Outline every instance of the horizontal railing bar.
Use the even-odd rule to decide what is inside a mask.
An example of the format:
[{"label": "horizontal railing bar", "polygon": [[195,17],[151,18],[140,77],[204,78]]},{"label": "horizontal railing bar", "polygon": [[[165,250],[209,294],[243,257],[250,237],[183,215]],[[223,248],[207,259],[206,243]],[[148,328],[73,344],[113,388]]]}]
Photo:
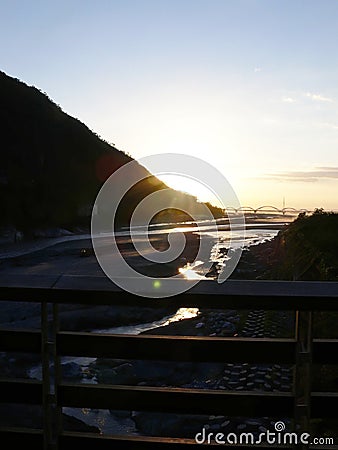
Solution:
[{"label": "horizontal railing bar", "polygon": [[[60,450],[74,450],[74,448],[95,448],[95,450],[110,450],[114,448],[121,450],[161,450],[165,449],[172,450],[195,450],[203,448],[206,446],[214,448],[221,446],[214,441],[210,439],[210,444],[198,444],[194,439],[144,436],[112,436],[98,435],[86,433],[68,432],[64,432],[59,439],[59,446]],[[271,448],[271,444],[261,445],[258,447],[255,445],[238,445],[234,446],[227,444],[226,448],[230,447],[242,450],[249,450],[253,448]],[[294,448],[280,444],[277,448]]]},{"label": "horizontal railing bar", "polygon": [[[258,362],[250,351],[260,352],[264,355],[266,348],[268,354],[270,349],[276,350],[280,362],[293,362],[294,339],[242,338],[229,338],[172,336],[106,335],[90,333],[61,332],[58,337],[58,351],[60,355],[103,357],[137,359],[138,355],[142,359],[158,359],[164,352],[165,360],[183,360],[190,359],[197,361],[199,356],[205,352],[205,356],[201,357],[199,361],[223,361],[221,350],[226,350],[234,361],[250,362],[247,358],[252,359],[253,362]],[[41,335],[39,331],[29,330],[0,329],[0,351],[6,351],[39,353],[41,349]],[[313,339],[313,362],[320,364],[338,364],[338,339]],[[212,354],[207,347],[211,344],[220,350]],[[266,354],[266,359],[274,360],[273,355]],[[162,345],[165,350],[158,349],[158,345]],[[114,348],[111,348],[112,338],[114,342]],[[149,347],[142,347],[145,342]],[[134,347],[130,349],[131,343]]]},{"label": "horizontal railing bar", "polygon": [[58,386],[57,396],[60,406],[64,406],[80,408],[85,407],[91,408],[141,411],[170,412],[192,414],[220,414],[224,415],[256,417],[263,416],[292,416],[294,403],[294,398],[291,393],[281,392],[267,392],[261,393],[250,391],[242,391],[238,392],[198,389],[171,388],[136,386],[106,385],[81,385],[73,383],[63,383]]},{"label": "horizontal railing bar", "polygon": [[25,379],[7,379],[3,378],[5,379],[0,379],[0,403],[36,404],[42,404],[42,384],[39,380]]},{"label": "horizontal railing bar", "polygon": [[[186,292],[172,297],[166,297],[161,299],[134,295],[120,289],[106,277],[64,276],[55,279],[48,285],[44,279],[40,282],[27,279],[20,284],[20,278],[11,281],[8,277],[0,277],[0,300],[12,300],[19,301],[98,305],[102,304],[132,306],[140,306],[156,308],[169,307],[193,307],[213,309],[239,309],[296,310],[338,310],[338,282],[321,282],[241,280],[227,280],[223,285],[212,281],[202,281]],[[158,279],[170,292],[168,279]],[[188,286],[189,280],[180,280]]]},{"label": "horizontal railing bar", "polygon": [[311,418],[333,418],[338,419],[338,392],[311,392]]},{"label": "horizontal railing bar", "polygon": [[0,351],[15,352],[20,352],[41,353],[41,335],[40,331],[27,330],[7,329],[2,328],[0,331]]},{"label": "horizontal railing bar", "polygon": [[[311,444],[310,450],[338,450],[338,445],[323,444],[315,445]],[[325,437],[324,439],[329,439]],[[333,439],[335,439],[334,437]]]},{"label": "horizontal railing bar", "polygon": [[0,290],[0,300],[7,300],[33,302],[42,302],[60,304],[105,305],[115,305],[129,307],[164,308],[171,308],[190,307],[212,309],[245,309],[250,310],[254,309],[277,310],[338,310],[338,301],[336,297],[326,297],[288,296],[242,295],[238,294],[234,295],[214,295],[210,293],[208,297],[204,294],[181,294],[171,298],[165,298],[160,300],[156,298],[141,298],[125,292],[117,292],[102,291],[58,289],[30,288],[12,288],[2,287]]},{"label": "horizontal railing bar", "polygon": [[57,351],[58,355],[114,358],[119,359],[135,359],[175,361],[210,362],[220,362],[277,363],[293,364],[295,360],[295,339],[246,338],[238,337],[230,338],[182,336],[128,335],[118,335],[95,333],[84,333],[60,332],[57,336]]},{"label": "horizontal railing bar", "polygon": [[33,429],[24,427],[0,427],[0,442],[4,448],[9,448],[9,445],[13,445],[16,448],[27,448],[33,445],[34,450],[38,449],[42,449],[43,443],[43,434],[42,430]]},{"label": "horizontal railing bar", "polygon": [[202,447],[193,440],[166,438],[145,437],[139,436],[135,438],[108,436],[100,436],[85,434],[80,435],[79,433],[64,433],[59,439],[59,450],[72,450],[75,448],[89,448],[89,446],[94,446],[96,450],[111,450],[112,448],[116,448],[120,450],[162,450],[166,449],[173,450],[186,450],[184,449],[194,450]]},{"label": "horizontal railing bar", "polygon": [[314,364],[338,364],[338,339],[313,339],[312,355],[312,359]]},{"label": "horizontal railing bar", "polygon": [[[178,285],[187,286],[191,285],[190,291],[203,294],[214,293],[232,294],[241,293],[242,295],[261,294],[263,290],[268,290],[270,295],[283,295],[334,296],[338,296],[338,282],[328,281],[302,281],[280,280],[237,280],[229,279],[220,284],[211,279],[202,280],[196,285],[195,280],[164,278],[157,278],[166,286]],[[105,275],[98,276],[58,274],[53,275],[29,274],[11,274],[2,272],[0,275],[0,286],[27,288],[56,288],[67,289],[88,290],[89,287],[94,290],[116,292],[124,292],[114,283]],[[127,279],[120,276],[120,279],[125,281]],[[134,278],[134,281],[139,279]]]}]

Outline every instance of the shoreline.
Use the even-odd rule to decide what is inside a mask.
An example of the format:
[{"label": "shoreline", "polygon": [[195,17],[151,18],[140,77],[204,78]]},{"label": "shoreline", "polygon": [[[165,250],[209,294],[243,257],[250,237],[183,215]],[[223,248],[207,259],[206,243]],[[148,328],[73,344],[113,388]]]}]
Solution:
[{"label": "shoreline", "polygon": [[[77,233],[62,229],[58,229],[56,233],[51,230],[45,232],[46,236],[41,236],[17,242],[15,242],[13,237],[0,236],[0,260],[13,258],[28,255],[46,249],[55,245],[74,241],[85,240],[91,240],[91,234],[87,232]],[[257,227],[264,229],[279,229],[296,218],[292,216],[276,216],[271,218],[261,217],[249,217],[245,219],[245,229],[254,229]],[[159,227],[166,227],[166,229],[190,226],[185,222],[170,223],[155,226]],[[123,233],[127,233],[127,229],[121,229],[117,231],[117,238],[127,237]],[[165,231],[155,230],[150,232],[150,236],[156,235],[167,234]],[[218,219],[218,223],[221,227],[227,225],[220,222],[229,220],[225,218],[223,219]]]},{"label": "shoreline", "polygon": [[[88,235],[77,235],[77,237],[59,238],[54,239],[52,246],[50,239],[47,247],[36,249],[31,253],[9,258],[3,258],[0,262],[0,272],[5,276],[53,275],[57,277],[61,275],[84,276],[92,275],[106,277],[96,258],[92,248],[92,242]],[[137,309],[124,314],[121,308],[101,307],[83,308],[79,305],[76,307],[62,308],[63,323],[66,329],[86,330],[91,329],[104,329],[152,322],[161,319],[158,314],[150,314],[150,310],[143,313]],[[173,261],[160,265],[147,260],[140,256],[126,235],[117,238],[119,248],[129,265],[146,276],[161,277],[169,277],[180,274],[180,269],[195,260],[199,245],[199,235],[190,230],[185,233],[187,243],[182,254]],[[17,323],[21,326],[30,327],[39,325],[39,316],[32,306],[22,305],[18,308],[13,302],[8,304],[0,315],[2,324],[13,326]],[[257,261],[252,261],[253,249],[257,252],[259,245],[251,245],[243,251],[241,260],[230,278],[239,279],[255,279],[262,271],[260,267],[257,273]],[[166,250],[168,246],[168,233],[154,233],[149,236],[154,249],[158,251]],[[217,267],[218,263],[214,262],[205,278],[212,279],[218,276]],[[175,314],[173,310],[164,310],[163,316]],[[103,243],[109,247],[109,238],[102,238],[108,241]],[[216,242],[215,237],[208,237],[212,241]],[[223,258],[225,254],[219,254],[218,257]]]}]

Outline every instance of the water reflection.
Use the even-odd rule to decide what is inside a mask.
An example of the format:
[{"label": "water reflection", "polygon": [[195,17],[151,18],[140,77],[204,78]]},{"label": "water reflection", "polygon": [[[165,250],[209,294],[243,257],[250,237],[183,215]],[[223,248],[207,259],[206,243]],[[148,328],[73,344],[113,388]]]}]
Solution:
[{"label": "water reflection", "polygon": [[203,265],[203,261],[196,261],[192,263],[193,264],[188,263],[184,266],[180,268],[179,267],[179,272],[185,279],[192,280],[201,279],[205,279],[205,276],[202,275],[198,273],[195,269],[200,266]]},{"label": "water reflection", "polygon": [[165,317],[159,320],[148,323],[115,327],[107,329],[103,329],[91,330],[97,333],[120,334],[130,334],[135,335],[145,331],[169,324],[170,323],[178,321],[185,319],[196,317],[199,313],[199,308],[179,308],[174,315]]}]

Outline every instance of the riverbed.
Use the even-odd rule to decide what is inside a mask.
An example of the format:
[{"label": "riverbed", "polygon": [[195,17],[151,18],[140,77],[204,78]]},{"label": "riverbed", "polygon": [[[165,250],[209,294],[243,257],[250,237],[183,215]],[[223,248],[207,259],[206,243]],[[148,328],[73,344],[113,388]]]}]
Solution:
[{"label": "riverbed", "polygon": [[[202,223],[197,227],[192,223],[187,222],[178,224],[157,224],[148,228],[140,227],[134,231],[134,236],[141,241],[149,238],[161,243],[167,239],[169,233],[184,233],[190,236],[206,235],[213,244],[209,259],[220,269],[225,262],[230,240],[233,249],[237,246],[246,249],[274,238],[280,229],[289,222],[290,218],[273,216],[265,218],[255,217],[250,219],[245,228],[244,234],[242,229],[230,231],[228,222],[222,219],[218,221],[217,234],[215,234],[214,225],[207,222]],[[2,260],[0,270],[8,273],[17,274],[24,273],[33,274],[64,273],[76,275],[89,273],[99,276],[104,276],[94,256],[84,258],[78,257],[83,248],[90,249],[90,240],[86,235],[83,239],[67,239],[50,247],[38,250],[33,253]],[[119,416],[105,410],[98,410],[65,408],[64,412],[78,418],[90,425],[94,425],[103,433],[118,433],[137,434],[135,423],[130,416]],[[140,323],[126,324],[108,327],[92,327],[91,332],[115,334],[137,334],[161,329],[166,326],[181,323],[185,319],[194,319],[199,320],[200,312],[197,308],[180,308],[177,312],[150,321],[144,320]],[[93,376],[88,376],[91,366],[96,362],[95,358],[72,358],[66,357],[61,360],[64,367],[68,367],[70,377],[85,383],[96,383],[97,379]],[[182,260],[182,264],[176,268],[180,277],[188,279],[205,278],[203,267],[207,261],[198,261],[193,263]],[[131,230],[121,230],[115,235],[120,242],[129,245],[128,240]],[[250,320],[244,329],[246,335],[253,335],[252,329],[258,329],[257,333],[262,333],[261,328],[257,328],[255,324],[259,322],[255,317],[254,324]],[[35,365],[29,369],[28,373],[31,378],[41,379],[41,365]],[[137,268],[139,259],[136,253],[129,249],[127,256]],[[21,326],[30,326],[35,322],[29,318],[20,321]],[[208,279],[217,277],[217,272],[209,274]],[[231,317],[226,323],[236,325],[236,321],[231,322]],[[229,374],[228,379],[232,380],[231,366]],[[36,325],[40,317],[35,317]],[[193,325],[201,324],[202,320]],[[104,238],[109,240],[109,235]],[[262,374],[256,376],[262,378]]]}]

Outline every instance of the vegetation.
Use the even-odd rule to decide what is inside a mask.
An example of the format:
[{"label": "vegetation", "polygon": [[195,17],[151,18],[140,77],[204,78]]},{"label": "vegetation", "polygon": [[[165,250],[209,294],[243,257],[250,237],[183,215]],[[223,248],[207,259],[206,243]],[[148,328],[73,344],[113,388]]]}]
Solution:
[{"label": "vegetation", "polygon": [[22,230],[51,225],[56,226],[67,226],[81,223],[86,216],[102,182],[113,170],[132,159],[98,137],[82,123],[66,114],[44,94],[34,87],[30,87],[23,83],[0,72],[0,128],[1,134],[0,203],[2,207],[1,224],[12,224]]},{"label": "vegetation", "polygon": [[[253,248],[253,263],[262,267],[259,279],[309,281],[338,281],[338,213],[326,212],[322,209],[317,209],[310,215],[302,213],[290,224],[284,227],[272,241],[264,243],[259,246]],[[313,319],[313,332],[316,337],[327,338],[338,338],[337,324],[338,316],[337,312],[315,311]],[[338,381],[338,370],[335,375]]]},{"label": "vegetation", "polygon": [[270,245],[270,266],[268,270],[268,278],[288,280],[329,281],[338,281],[338,214],[331,212],[325,212],[321,209],[316,209],[313,214],[309,215],[301,213],[295,221],[280,231],[278,235]]}]

